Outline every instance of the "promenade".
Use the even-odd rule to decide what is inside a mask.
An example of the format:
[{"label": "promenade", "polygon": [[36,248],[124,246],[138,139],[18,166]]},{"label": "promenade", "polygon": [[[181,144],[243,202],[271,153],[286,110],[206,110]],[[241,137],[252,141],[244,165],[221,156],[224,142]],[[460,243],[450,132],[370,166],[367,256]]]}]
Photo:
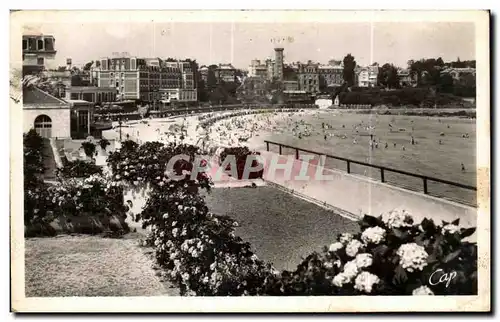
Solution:
[{"label": "promenade", "polygon": [[[475,208],[409,190],[404,189],[376,181],[366,177],[350,174],[337,170],[324,168],[320,174],[332,177],[327,180],[319,180],[314,177],[317,171],[317,164],[314,160],[306,167],[309,180],[300,180],[294,179],[301,171],[304,161],[291,158],[287,156],[265,151],[260,151],[266,162],[264,176],[265,180],[278,185],[294,193],[305,196],[332,207],[341,209],[354,218],[360,218],[365,214],[378,216],[385,212],[398,208],[408,210],[418,223],[426,217],[438,223],[442,220],[450,222],[460,217],[460,226],[467,227],[477,227],[477,209]],[[281,164],[288,162],[292,163],[291,170],[291,176],[287,175],[285,170],[279,169],[270,172],[268,162],[274,158]]]}]

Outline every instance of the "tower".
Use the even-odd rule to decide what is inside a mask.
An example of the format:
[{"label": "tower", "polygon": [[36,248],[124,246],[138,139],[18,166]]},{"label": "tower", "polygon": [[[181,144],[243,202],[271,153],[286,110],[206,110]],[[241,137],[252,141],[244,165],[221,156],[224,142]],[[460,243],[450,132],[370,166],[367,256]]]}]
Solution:
[{"label": "tower", "polygon": [[273,76],[280,81],[283,81],[283,54],[284,48],[275,48],[275,63],[274,74]]}]

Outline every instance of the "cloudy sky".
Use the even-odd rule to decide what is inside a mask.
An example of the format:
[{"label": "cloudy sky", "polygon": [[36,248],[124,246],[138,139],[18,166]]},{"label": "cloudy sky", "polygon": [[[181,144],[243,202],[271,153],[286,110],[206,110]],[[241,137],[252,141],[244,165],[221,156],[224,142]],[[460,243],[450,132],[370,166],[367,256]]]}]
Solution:
[{"label": "cloudy sky", "polygon": [[454,60],[458,57],[463,60],[475,59],[474,23],[426,22],[375,22],[373,26],[369,23],[275,23],[196,23],[177,22],[171,23],[45,23],[35,28],[45,34],[52,34],[56,40],[57,57],[54,65],[64,65],[66,58],[71,57],[75,65],[82,65],[88,61],[112,55],[113,52],[128,52],[131,56],[154,57],[194,58],[201,64],[232,62],[237,67],[246,69],[251,59],[264,59],[273,54],[276,39],[284,39],[285,61],[307,61],[308,59],[325,63],[332,59],[341,59],[348,53],[354,55],[358,64],[365,65],[375,62],[382,64],[388,62],[404,67],[409,59],[417,59],[429,57],[442,57],[445,61]]}]

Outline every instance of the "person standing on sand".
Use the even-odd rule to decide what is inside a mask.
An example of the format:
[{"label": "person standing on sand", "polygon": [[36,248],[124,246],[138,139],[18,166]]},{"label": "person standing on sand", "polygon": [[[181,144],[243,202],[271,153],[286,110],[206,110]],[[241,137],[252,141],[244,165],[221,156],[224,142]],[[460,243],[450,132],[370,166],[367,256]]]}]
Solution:
[{"label": "person standing on sand", "polygon": [[466,171],[465,167],[463,163],[461,163],[461,171],[464,172]]}]

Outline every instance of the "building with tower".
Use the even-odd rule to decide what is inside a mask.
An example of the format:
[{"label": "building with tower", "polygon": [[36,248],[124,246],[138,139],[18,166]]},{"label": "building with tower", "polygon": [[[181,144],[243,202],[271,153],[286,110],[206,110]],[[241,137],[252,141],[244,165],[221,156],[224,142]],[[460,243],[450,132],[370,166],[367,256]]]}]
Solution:
[{"label": "building with tower", "polygon": [[283,81],[283,70],[284,56],[283,51],[284,53],[284,48],[275,48],[275,55],[274,70],[273,77],[279,81]]}]

